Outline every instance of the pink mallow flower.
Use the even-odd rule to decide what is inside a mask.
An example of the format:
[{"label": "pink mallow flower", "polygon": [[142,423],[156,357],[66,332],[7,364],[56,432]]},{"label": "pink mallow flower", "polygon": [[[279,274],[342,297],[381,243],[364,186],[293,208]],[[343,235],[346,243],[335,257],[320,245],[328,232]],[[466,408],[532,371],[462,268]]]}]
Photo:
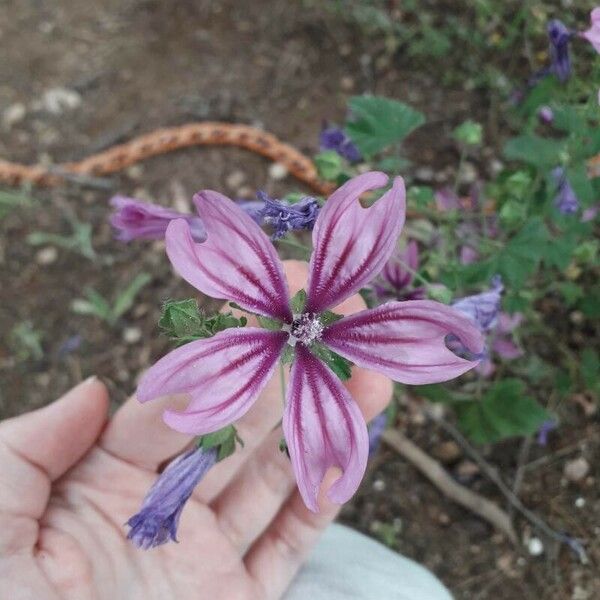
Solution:
[{"label": "pink mallow flower", "polygon": [[300,314],[293,314],[290,304],[288,287],[277,252],[261,228],[228,198],[214,191],[200,191],[193,199],[207,231],[205,243],[194,243],[187,220],[174,220],[166,231],[166,251],[176,271],[193,286],[211,297],[235,301],[242,309],[281,322],[281,330],[250,327],[227,329],[210,338],[194,341],[178,348],[159,360],[142,378],[136,394],[141,402],[173,394],[187,394],[191,401],[184,412],[165,410],[164,421],[176,431],[198,435],[216,431],[242,417],[251,407],[271,377],[286,346],[292,346],[294,353],[282,424],[289,453],[302,498],[309,509],[318,511],[317,496],[326,470],[338,466],[342,473],[327,492],[331,501],[342,504],[354,494],[363,476],[368,458],[369,442],[365,420],[357,404],[335,373],[312,352],[323,345],[357,365],[377,371],[405,384],[423,384],[450,380],[475,367],[478,361],[458,357],[446,347],[445,338],[452,333],[476,356],[484,349],[482,335],[469,319],[452,308],[430,300],[392,302],[332,321],[322,315],[368,284],[379,273],[392,254],[405,219],[405,192],[403,178],[396,178],[391,188],[369,208],[363,208],[358,200],[365,192],[385,186],[389,179],[384,173],[372,172],[356,176],[334,192],[322,208],[313,229],[313,253],[310,261],[305,305]]},{"label": "pink mallow flower", "polygon": [[595,7],[591,12],[590,19],[591,17],[591,27],[580,35],[592,44],[596,52],[600,53],[600,7]]}]

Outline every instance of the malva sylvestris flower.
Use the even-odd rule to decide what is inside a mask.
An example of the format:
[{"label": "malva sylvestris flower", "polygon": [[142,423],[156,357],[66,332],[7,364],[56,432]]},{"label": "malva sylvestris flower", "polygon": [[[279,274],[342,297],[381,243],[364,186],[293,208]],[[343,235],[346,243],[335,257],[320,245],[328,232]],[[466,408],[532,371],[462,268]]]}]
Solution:
[{"label": "malva sylvestris flower", "polygon": [[474,356],[483,351],[483,338],[477,327],[465,316],[443,304],[428,300],[392,302],[329,322],[322,315],[368,284],[381,270],[393,252],[405,218],[405,192],[403,178],[396,178],[391,188],[369,208],[363,208],[358,200],[365,192],[385,186],[389,179],[384,173],[370,172],[351,179],[331,195],[318,215],[313,231],[313,251],[309,266],[305,305],[300,314],[292,314],[286,279],[277,252],[261,228],[231,200],[215,191],[200,191],[193,199],[207,231],[205,243],[194,243],[187,220],[174,220],[169,224],[165,237],[167,254],[177,273],[201,292],[212,297],[234,301],[244,310],[281,322],[281,330],[246,327],[225,330],[210,338],[193,341],[170,352],[146,372],[139,384],[136,397],[143,402],[173,394],[187,394],[191,400],[185,411],[165,410],[164,421],[176,431],[198,435],[216,431],[240,418],[249,410],[272,375],[286,346],[293,346],[294,353],[282,424],[291,462],[303,500],[308,508],[317,512],[317,495],[324,476],[329,467],[339,467],[341,474],[328,491],[330,501],[344,503],[356,492],[367,464],[369,441],[365,421],[360,409],[336,374],[311,351],[319,343],[359,366],[385,374],[393,380],[409,384],[425,384],[450,380],[475,367],[478,361],[461,358],[446,347],[446,336],[455,335]]}]

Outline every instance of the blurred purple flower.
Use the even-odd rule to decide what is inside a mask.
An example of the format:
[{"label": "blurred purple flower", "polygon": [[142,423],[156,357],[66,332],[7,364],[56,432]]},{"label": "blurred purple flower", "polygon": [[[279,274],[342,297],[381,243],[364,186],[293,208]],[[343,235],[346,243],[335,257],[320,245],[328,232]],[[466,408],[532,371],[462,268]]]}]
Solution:
[{"label": "blurred purple flower", "polygon": [[373,456],[377,451],[380,445],[381,437],[387,426],[388,417],[385,411],[378,415],[369,423],[368,428],[369,450],[369,457]]},{"label": "blurred purple flower", "polygon": [[501,295],[504,288],[500,276],[495,276],[492,281],[492,288],[488,291],[458,299],[452,303],[453,307],[467,316],[472,320],[483,333],[487,333],[496,327],[501,303]]},{"label": "blurred purple flower", "polygon": [[360,162],[362,159],[362,155],[350,138],[346,135],[342,129],[336,126],[325,124],[322,129],[319,140],[321,150],[334,150],[349,162],[352,163]]},{"label": "blurred purple flower", "polygon": [[600,53],[600,7],[595,7],[591,12],[590,19],[591,17],[591,27],[580,35],[592,44],[596,52]]},{"label": "blurred purple flower", "polygon": [[411,239],[404,250],[397,249],[387,262],[372,287],[379,302],[390,300],[420,300],[426,297],[425,287],[413,287],[414,272],[418,271],[419,264],[418,249],[417,243]]},{"label": "blurred purple flower", "polygon": [[561,167],[557,167],[552,171],[552,175],[556,183],[557,191],[554,201],[555,206],[561,214],[565,215],[574,214],[579,208],[579,201],[574,191],[567,178],[565,170]]},{"label": "blurred purple flower", "polygon": [[173,460],[159,476],[148,492],[138,513],[133,516],[127,521],[127,525],[131,528],[127,536],[139,548],[148,549],[165,543],[170,540],[177,541],[176,535],[180,516],[184,506],[196,486],[207,472],[217,461],[217,449],[213,448],[208,450],[197,447],[182,454]]},{"label": "blurred purple flower", "polygon": [[600,204],[596,204],[583,210],[581,217],[581,222],[589,222],[595,220],[600,211]]},{"label": "blurred purple flower", "polygon": [[554,113],[551,107],[547,106],[543,106],[538,109],[537,116],[541,123],[548,124],[552,123],[554,119]]},{"label": "blurred purple flower", "polygon": [[126,242],[136,239],[154,240],[164,238],[167,227],[171,220],[182,218],[188,222],[194,239],[200,243],[206,240],[206,233],[203,223],[199,217],[182,213],[148,202],[122,196],[114,196],[109,203],[115,208],[110,218],[110,222],[115,230],[117,239]]},{"label": "blurred purple flower", "polygon": [[539,446],[547,446],[549,433],[557,428],[557,422],[553,419],[548,419],[543,422],[540,426],[537,433],[536,441]]},{"label": "blurred purple flower", "polygon": [[457,210],[461,208],[460,200],[456,193],[451,188],[445,187],[436,191],[434,195],[437,209],[441,212],[447,212],[451,210]]},{"label": "blurred purple flower", "polygon": [[[512,332],[521,324],[523,317],[519,312],[511,316],[500,311],[501,297],[504,288],[500,277],[496,276],[492,281],[492,288],[485,292],[460,299],[452,303],[453,307],[469,317],[483,333],[488,335],[488,342],[489,350],[485,353],[476,369],[484,377],[490,376],[495,369],[491,356],[491,352],[506,360],[511,360],[523,355],[523,351],[515,343],[512,338]],[[460,355],[465,352],[462,344],[450,336],[447,341],[449,348]]]},{"label": "blurred purple flower", "polygon": [[548,24],[547,31],[550,43],[549,49],[551,62],[551,70],[562,83],[566,82],[569,78],[571,74],[571,64],[569,50],[569,44],[573,34],[559,19],[553,19]]},{"label": "blurred purple flower", "polygon": [[67,355],[77,350],[80,346],[83,339],[81,335],[75,334],[66,339],[60,346],[58,350],[58,357],[63,358]]},{"label": "blurred purple flower", "polygon": [[286,201],[274,199],[268,196],[265,192],[259,191],[256,196],[263,202],[263,207],[260,213],[262,217],[263,223],[273,226],[274,232],[271,239],[279,239],[286,235],[289,231],[304,229],[312,230],[320,210],[319,204],[315,198],[309,197],[305,197],[296,202],[291,204]]}]

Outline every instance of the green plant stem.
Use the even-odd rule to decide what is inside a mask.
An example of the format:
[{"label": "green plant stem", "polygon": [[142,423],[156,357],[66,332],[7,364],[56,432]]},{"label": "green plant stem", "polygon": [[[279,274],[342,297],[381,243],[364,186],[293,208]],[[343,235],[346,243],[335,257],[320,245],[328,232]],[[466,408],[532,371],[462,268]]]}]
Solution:
[{"label": "green plant stem", "polygon": [[290,238],[284,238],[280,238],[276,240],[278,242],[282,244],[295,249],[301,251],[306,259],[310,258],[311,252],[310,248]]}]

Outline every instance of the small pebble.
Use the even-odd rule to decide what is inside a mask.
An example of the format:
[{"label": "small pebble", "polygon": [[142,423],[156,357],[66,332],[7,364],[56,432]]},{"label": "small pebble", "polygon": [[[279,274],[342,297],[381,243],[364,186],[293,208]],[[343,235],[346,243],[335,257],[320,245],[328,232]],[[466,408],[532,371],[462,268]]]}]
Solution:
[{"label": "small pebble", "polygon": [[274,163],[268,168],[269,177],[274,180],[277,181],[283,180],[288,175],[288,171],[286,167],[279,163]]},{"label": "small pebble", "polygon": [[77,109],[82,104],[82,97],[77,91],[62,87],[50,88],[45,92],[42,98],[42,103],[41,107],[52,114],[59,115],[66,111]]},{"label": "small pebble", "polygon": [[446,441],[437,445],[432,449],[432,453],[435,458],[446,464],[451,463],[455,461],[460,457],[462,453],[458,445],[453,441]]},{"label": "small pebble", "polygon": [[573,460],[566,462],[563,471],[565,477],[572,482],[578,482],[584,479],[589,472],[590,466],[587,460],[583,457],[580,457]]},{"label": "small pebble", "polygon": [[340,86],[342,90],[347,91],[351,91],[354,89],[355,85],[355,81],[352,77],[348,76],[345,76],[341,78],[340,82]]},{"label": "small pebble", "polygon": [[35,257],[36,262],[41,265],[49,265],[55,262],[58,256],[58,251],[54,246],[49,246],[39,250],[36,254]]},{"label": "small pebble", "polygon": [[585,507],[586,503],[585,499],[583,497],[579,497],[575,500],[574,504],[576,508],[581,508]]},{"label": "small pebble", "polygon": [[246,176],[244,172],[240,170],[236,170],[231,173],[226,177],[225,182],[227,186],[231,189],[236,190],[245,182]]},{"label": "small pebble", "polygon": [[426,166],[416,169],[415,174],[416,179],[427,182],[429,182],[433,180],[435,174],[433,168]]},{"label": "small pebble", "polygon": [[134,344],[140,341],[142,337],[142,332],[140,328],[136,327],[126,327],[123,332],[123,339],[125,343],[130,344]]},{"label": "small pebble", "polygon": [[461,174],[461,178],[460,176],[462,182],[468,184],[475,182],[478,177],[478,172],[476,168],[473,164],[469,162],[465,162],[462,169]]},{"label": "small pebble", "polygon": [[373,489],[378,492],[384,491],[386,489],[386,485],[385,481],[381,479],[378,479],[373,482]]},{"label": "small pebble", "polygon": [[141,180],[144,175],[144,168],[142,164],[133,165],[128,167],[125,171],[126,175],[130,178],[137,181]]},{"label": "small pebble", "polygon": [[539,538],[534,537],[529,539],[527,543],[527,547],[528,551],[531,556],[540,556],[544,551],[544,546],[542,542]]},{"label": "small pebble", "polygon": [[465,459],[458,464],[456,468],[456,474],[460,480],[466,480],[470,479],[479,474],[480,470],[478,466],[474,462]]},{"label": "small pebble", "polygon": [[2,114],[2,122],[6,128],[10,129],[14,125],[18,123],[24,119],[26,115],[26,106],[22,103],[14,103],[5,109]]}]

